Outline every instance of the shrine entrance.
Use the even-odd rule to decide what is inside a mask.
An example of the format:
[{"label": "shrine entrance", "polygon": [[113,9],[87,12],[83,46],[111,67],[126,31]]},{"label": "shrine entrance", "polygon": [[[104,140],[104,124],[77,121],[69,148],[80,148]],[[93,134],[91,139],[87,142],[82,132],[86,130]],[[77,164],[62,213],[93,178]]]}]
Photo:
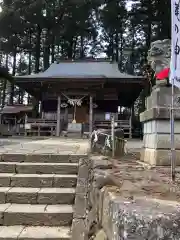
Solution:
[{"label": "shrine entrance", "polygon": [[76,123],[88,123],[89,119],[88,118],[89,115],[87,114],[88,110],[87,106],[77,106],[76,111],[75,117]]}]

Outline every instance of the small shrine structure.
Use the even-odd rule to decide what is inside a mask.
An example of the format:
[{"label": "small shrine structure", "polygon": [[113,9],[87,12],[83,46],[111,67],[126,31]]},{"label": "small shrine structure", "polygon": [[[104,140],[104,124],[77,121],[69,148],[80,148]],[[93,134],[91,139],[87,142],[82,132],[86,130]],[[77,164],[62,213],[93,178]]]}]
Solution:
[{"label": "small shrine structure", "polygon": [[[131,107],[141,92],[143,85],[143,77],[134,76],[119,72],[118,64],[107,61],[98,60],[72,61],[66,60],[59,63],[53,63],[46,71],[36,74],[15,77],[15,84],[16,84],[41,102],[41,110],[42,114],[41,119],[31,120],[29,123],[44,127],[50,127],[50,131],[51,135],[60,136],[61,132],[65,131],[72,126],[79,129],[85,124],[88,128],[88,132],[91,133],[94,126],[101,122],[101,125],[106,124],[108,120],[107,117],[112,113],[118,113],[118,106]],[[27,128],[31,128],[28,124]],[[40,128],[37,132],[41,132]]]},{"label": "small shrine structure", "polygon": [[15,105],[7,105],[2,108],[0,112],[1,116],[1,135],[6,135],[4,136],[11,135],[19,135],[24,134],[25,125],[27,116],[31,116],[31,113],[33,109],[33,106],[31,105],[13,104]]}]

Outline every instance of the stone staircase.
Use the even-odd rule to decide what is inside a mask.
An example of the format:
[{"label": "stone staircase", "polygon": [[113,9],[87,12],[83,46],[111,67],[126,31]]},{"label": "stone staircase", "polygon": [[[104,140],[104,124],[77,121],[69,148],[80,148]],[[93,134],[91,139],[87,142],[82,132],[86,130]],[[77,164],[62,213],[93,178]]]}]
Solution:
[{"label": "stone staircase", "polygon": [[76,155],[72,156],[52,155],[39,155],[5,154],[0,157],[0,240],[3,239],[52,239],[67,240],[71,239],[71,227],[73,216],[73,208],[75,196],[75,189],[77,180],[78,164],[79,157]]}]

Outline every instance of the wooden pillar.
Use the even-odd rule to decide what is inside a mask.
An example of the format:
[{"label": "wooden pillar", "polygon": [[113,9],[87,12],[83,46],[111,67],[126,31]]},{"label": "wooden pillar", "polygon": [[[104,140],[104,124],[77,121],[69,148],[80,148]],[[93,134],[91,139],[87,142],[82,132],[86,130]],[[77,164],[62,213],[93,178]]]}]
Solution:
[{"label": "wooden pillar", "polygon": [[92,95],[90,95],[90,99],[88,100],[90,100],[89,105],[89,136],[91,136],[93,129],[93,99]]},{"label": "wooden pillar", "polygon": [[42,113],[41,118],[44,119],[45,118],[45,114],[43,110]]},{"label": "wooden pillar", "polygon": [[65,123],[69,124],[68,123],[68,107],[66,107],[65,109],[65,113],[64,115],[65,117],[64,116]]},{"label": "wooden pillar", "polygon": [[130,114],[129,125],[129,138],[132,139],[132,107],[130,110]]},{"label": "wooden pillar", "polygon": [[59,137],[60,136],[61,128],[61,96],[58,96],[57,103],[57,121],[56,132],[56,136]]}]

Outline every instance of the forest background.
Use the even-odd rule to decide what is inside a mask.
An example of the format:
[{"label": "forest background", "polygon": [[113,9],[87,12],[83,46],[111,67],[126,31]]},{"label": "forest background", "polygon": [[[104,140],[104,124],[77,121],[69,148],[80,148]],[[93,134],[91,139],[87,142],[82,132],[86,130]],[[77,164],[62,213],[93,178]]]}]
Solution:
[{"label": "forest background", "polygon": [[[12,75],[25,75],[46,70],[51,63],[60,61],[62,59],[79,59],[103,57],[110,59],[118,63],[120,71],[132,74],[142,75],[143,67],[147,59],[148,50],[152,41],[157,40],[171,38],[171,5],[169,0],[140,0],[138,1],[116,0],[18,0],[4,0],[0,2],[0,65],[9,69]],[[0,103],[1,107],[8,103],[9,104],[32,102],[32,97],[5,79],[1,79],[0,84]],[[140,106],[140,100],[137,105]],[[138,112],[142,110],[139,108]]]}]

